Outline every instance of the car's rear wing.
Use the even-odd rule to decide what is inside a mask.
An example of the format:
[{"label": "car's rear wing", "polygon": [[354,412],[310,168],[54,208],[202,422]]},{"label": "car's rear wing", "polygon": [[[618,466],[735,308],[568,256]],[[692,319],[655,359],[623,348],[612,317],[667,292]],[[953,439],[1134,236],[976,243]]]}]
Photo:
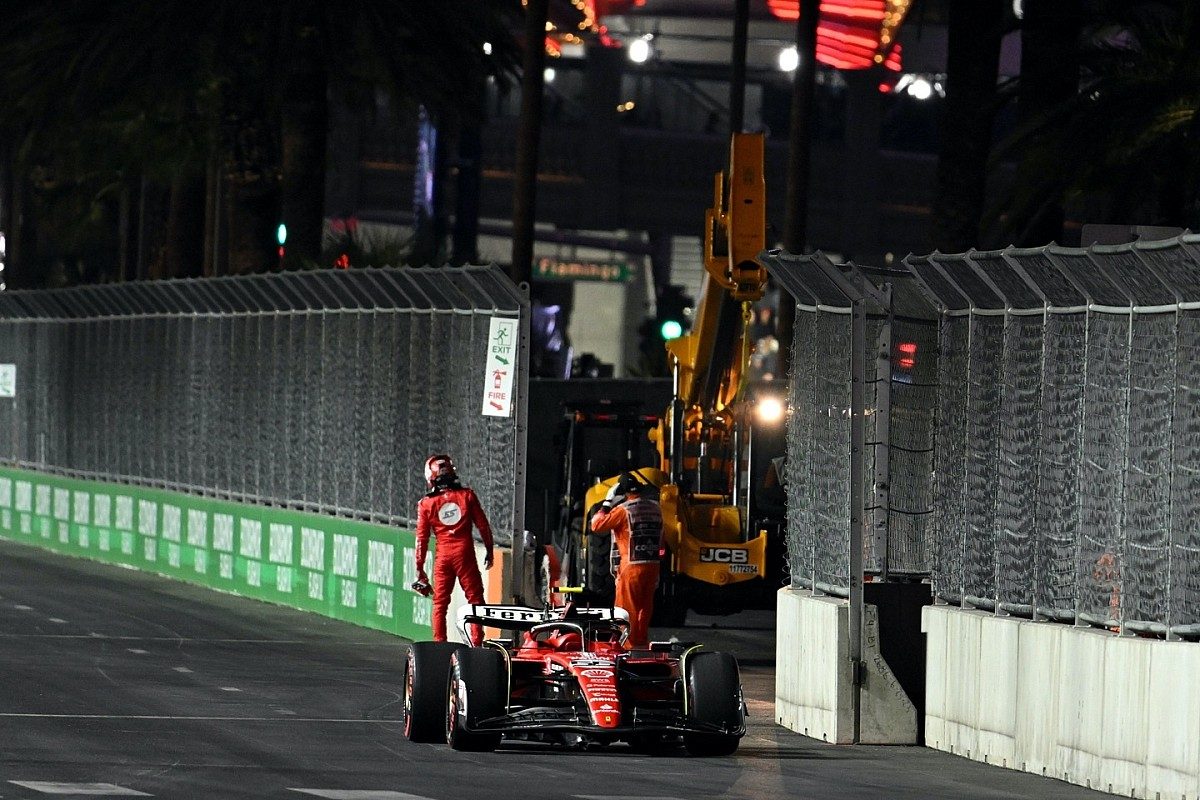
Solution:
[{"label": "car's rear wing", "polygon": [[468,604],[458,609],[456,620],[458,629],[465,632],[467,625],[475,623],[508,630],[527,631],[541,624],[561,621],[579,624],[614,622],[628,625],[629,615],[625,609],[618,607],[575,607],[571,605],[546,609],[541,609],[512,605]]}]

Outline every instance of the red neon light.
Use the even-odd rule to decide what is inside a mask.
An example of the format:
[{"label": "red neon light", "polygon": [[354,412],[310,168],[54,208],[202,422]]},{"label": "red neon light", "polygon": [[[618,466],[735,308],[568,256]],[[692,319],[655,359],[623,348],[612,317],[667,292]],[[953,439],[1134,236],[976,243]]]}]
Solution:
[{"label": "red neon light", "polygon": [[[897,22],[889,23],[888,0],[821,0],[817,34],[817,62],[839,69],[862,69],[874,66],[881,62],[889,70],[900,71],[900,46],[894,45]],[[765,0],[769,11],[777,19],[789,21],[799,20],[800,0]]]}]

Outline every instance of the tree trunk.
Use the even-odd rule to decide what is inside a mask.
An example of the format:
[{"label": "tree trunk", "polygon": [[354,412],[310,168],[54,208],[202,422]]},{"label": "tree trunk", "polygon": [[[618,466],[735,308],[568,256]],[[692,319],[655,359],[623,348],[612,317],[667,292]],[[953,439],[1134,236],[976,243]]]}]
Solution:
[{"label": "tree trunk", "polygon": [[292,34],[283,77],[281,112],[281,219],[287,230],[286,252],[288,264],[320,263],[324,232],[325,172],[329,116],[326,72],[319,42],[319,25],[312,23],[311,17],[320,11],[314,4],[305,3],[287,30]]},{"label": "tree trunk", "polygon": [[260,177],[251,181],[225,180],[224,208],[227,237],[228,274],[246,274],[266,271],[278,266],[273,233],[278,217],[279,202],[276,187],[265,178]]},{"label": "tree trunk", "polygon": [[170,188],[164,241],[159,254],[160,264],[156,272],[163,278],[198,277],[203,274],[205,209],[205,185],[202,179],[190,176],[176,176]]},{"label": "tree trunk", "polygon": [[[798,254],[805,252],[807,245],[807,220],[811,165],[811,120],[815,88],[817,24],[819,20],[819,0],[801,0],[796,32],[796,45],[799,56],[799,62],[794,76],[790,115],[789,146],[784,236],[784,250]],[[795,298],[785,290],[780,288],[776,321],[776,336],[779,346],[778,368],[779,378],[786,379],[789,374],[794,336]]]},{"label": "tree trunk", "polygon": [[729,106],[731,134],[743,132],[744,127],[747,45],[749,13],[749,0],[735,0],[734,13],[734,26],[732,46],[730,92]]},{"label": "tree trunk", "polygon": [[455,209],[452,236],[451,263],[458,265],[479,263],[478,240],[482,182],[482,128],[486,111],[485,107],[486,85],[482,79],[477,79],[472,92],[474,108],[462,115],[458,133],[455,185]]},{"label": "tree trunk", "polygon": [[528,0],[525,10],[526,18],[522,82],[522,99],[517,144],[513,209],[513,245],[510,277],[518,284],[531,281],[532,272],[537,174],[543,99],[545,50],[545,28],[548,15],[548,0]]},{"label": "tree trunk", "polygon": [[942,131],[942,146],[937,169],[937,188],[933,212],[933,244],[941,252],[962,252],[979,245],[981,220],[984,207],[988,160],[991,146],[998,73],[998,61],[1003,22],[1004,0],[950,0],[949,14],[946,99]]},{"label": "tree trunk", "polygon": [[[1080,68],[1078,41],[1082,25],[1081,0],[1025,0],[1021,36],[1021,70],[1017,108],[1019,126],[1029,125],[1076,95],[1079,86]],[[1064,212],[1061,199],[1046,206],[1015,238],[1014,243],[1021,247],[1039,246],[1061,239]],[[1017,184],[1029,185],[1033,178],[1031,171],[1038,168],[1030,161],[1024,160],[1017,165]]]}]

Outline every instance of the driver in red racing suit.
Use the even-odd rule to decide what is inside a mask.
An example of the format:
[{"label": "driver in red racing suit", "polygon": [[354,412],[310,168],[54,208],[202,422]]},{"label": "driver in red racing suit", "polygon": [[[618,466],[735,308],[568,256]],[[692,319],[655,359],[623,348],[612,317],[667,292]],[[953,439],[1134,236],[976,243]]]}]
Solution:
[{"label": "driver in red racing suit", "polygon": [[663,528],[661,509],[656,501],[642,495],[640,482],[626,472],[615,485],[592,518],[590,527],[594,534],[611,533],[620,555],[620,563],[616,578],[615,605],[626,610],[630,617],[629,648],[646,649],[649,645],[649,627],[659,575]]},{"label": "driver in red racing suit", "polygon": [[[460,581],[468,603],[475,604],[485,603],[482,579],[476,560],[471,527],[477,527],[486,550],[485,569],[490,569],[493,562],[493,535],[486,516],[474,491],[460,483],[452,461],[448,455],[440,454],[429,457],[425,466],[425,477],[430,490],[418,503],[415,558],[419,582],[429,582],[424,569],[430,534],[437,538],[434,566],[432,627],[434,641],[447,641],[447,626],[446,617],[455,580]],[[480,625],[471,625],[471,642],[477,647],[483,644],[483,631]]]}]

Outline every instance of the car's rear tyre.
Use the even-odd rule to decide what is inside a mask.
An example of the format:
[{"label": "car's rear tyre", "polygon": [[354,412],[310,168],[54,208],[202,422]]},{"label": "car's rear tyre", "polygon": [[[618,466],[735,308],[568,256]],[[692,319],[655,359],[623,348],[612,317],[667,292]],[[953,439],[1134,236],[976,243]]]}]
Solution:
[{"label": "car's rear tyre", "polygon": [[471,648],[458,651],[450,659],[447,707],[445,718],[445,738],[454,750],[482,752],[495,750],[501,739],[500,732],[481,732],[474,730],[481,720],[501,715],[505,712],[507,697],[507,671],[504,657],[498,650],[486,648]]},{"label": "car's rear tyre", "polygon": [[404,734],[408,740],[420,743],[445,743],[445,723],[447,700],[446,690],[451,656],[454,652],[467,648],[463,644],[444,642],[416,642],[410,646],[405,663],[404,690]]},{"label": "car's rear tyre", "polygon": [[685,676],[688,700],[687,715],[690,720],[708,725],[717,726],[725,731],[721,733],[697,732],[684,734],[684,744],[689,753],[696,756],[727,756],[737,751],[744,726],[744,713],[739,670],[736,660],[731,654],[716,652],[699,652],[685,658]]},{"label": "car's rear tyre", "polygon": [[656,627],[681,627],[685,624],[688,611],[687,600],[679,593],[674,580],[669,571],[670,567],[668,559],[664,559],[660,573],[662,577],[655,595],[651,624]]}]

